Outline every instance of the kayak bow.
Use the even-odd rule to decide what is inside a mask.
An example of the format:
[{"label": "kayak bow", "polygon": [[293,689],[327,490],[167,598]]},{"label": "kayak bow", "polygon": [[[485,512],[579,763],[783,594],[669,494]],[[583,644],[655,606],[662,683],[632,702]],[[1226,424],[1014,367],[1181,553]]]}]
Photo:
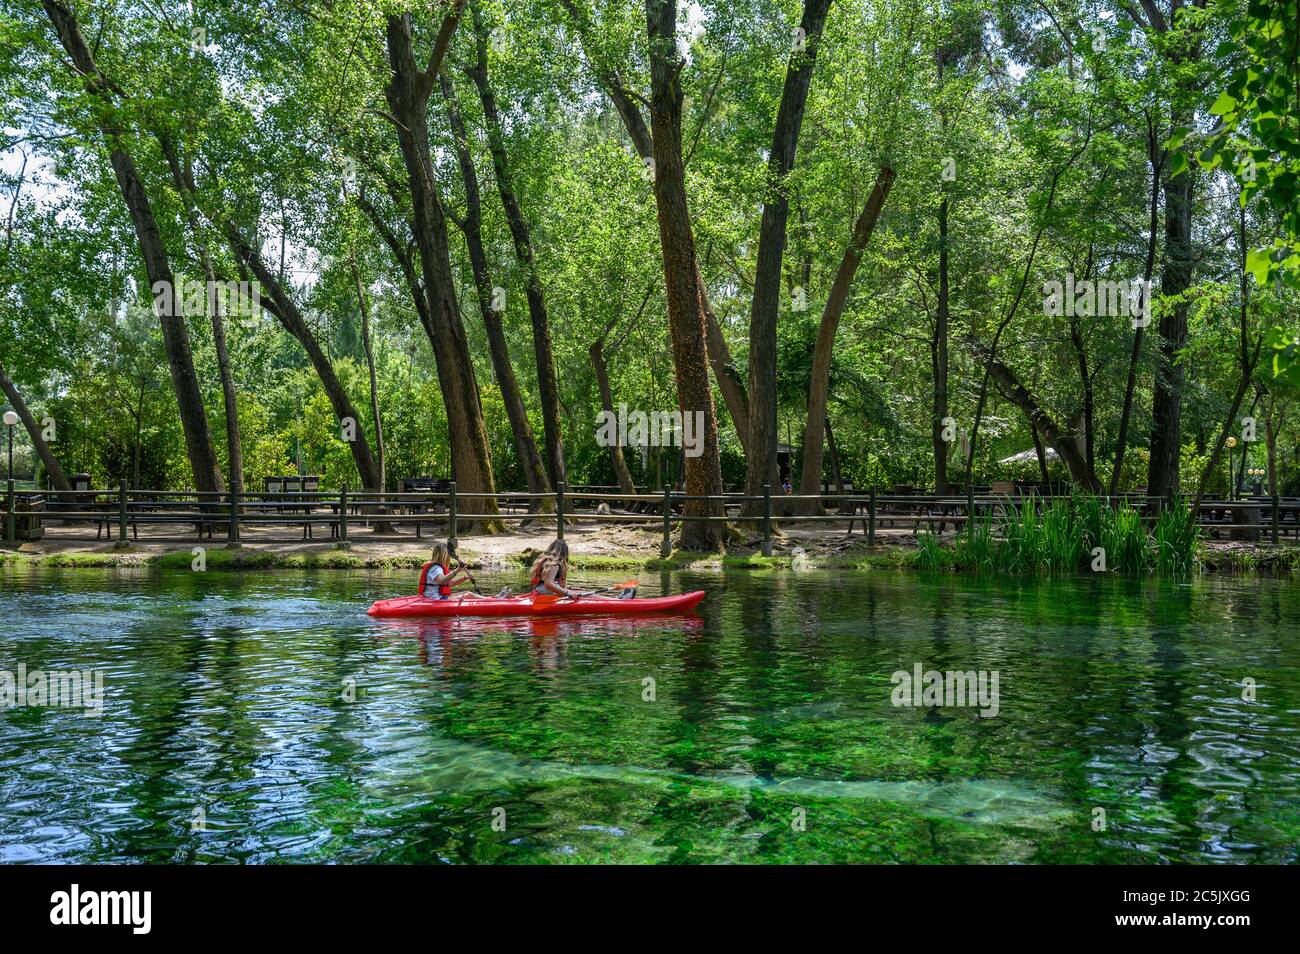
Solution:
[{"label": "kayak bow", "polygon": [[573,598],[535,597],[531,594],[516,598],[482,599],[451,598],[443,600],[434,600],[419,596],[409,596],[375,601],[367,611],[370,616],[386,618],[450,616],[473,616],[492,617],[515,616],[613,616],[689,610],[697,606],[705,596],[704,590],[670,596],[622,599],[583,597]]}]

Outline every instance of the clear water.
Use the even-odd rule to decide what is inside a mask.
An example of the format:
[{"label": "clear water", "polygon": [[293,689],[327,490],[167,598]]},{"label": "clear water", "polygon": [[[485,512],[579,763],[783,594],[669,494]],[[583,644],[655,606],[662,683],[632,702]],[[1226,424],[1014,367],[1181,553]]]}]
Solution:
[{"label": "clear water", "polygon": [[[38,707],[0,709],[0,862],[1295,862],[1300,834],[1300,586],[1271,580],[1164,583],[1095,579],[1016,581],[885,573],[643,574],[645,594],[701,587],[710,593],[698,614],[628,621],[376,621],[364,614],[370,600],[411,590],[407,574],[13,571],[0,574],[0,669],[101,669],[107,694],[103,716]],[[974,708],[893,706],[891,673],[922,669],[998,671],[999,714],[986,719]],[[1245,679],[1256,682],[1253,702],[1243,698]],[[485,590],[515,580],[481,578]]]}]

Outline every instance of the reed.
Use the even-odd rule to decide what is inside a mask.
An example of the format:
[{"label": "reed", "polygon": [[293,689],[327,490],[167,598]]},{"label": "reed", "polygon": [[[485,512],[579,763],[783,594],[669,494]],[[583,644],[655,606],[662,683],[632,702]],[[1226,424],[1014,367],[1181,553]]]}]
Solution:
[{"label": "reed", "polygon": [[1189,507],[1180,500],[1160,514],[1149,533],[1139,512],[1128,506],[1112,506],[1102,497],[1079,493],[1069,499],[1046,502],[1031,497],[1009,505],[999,515],[985,514],[969,521],[950,546],[945,547],[931,531],[921,535],[915,560],[918,567],[929,569],[950,567],[976,573],[1043,574],[1072,572],[1092,566],[1099,547],[1104,551],[1106,571],[1133,574],[1152,572],[1165,576],[1184,576],[1194,571],[1200,534],[1190,517]]}]

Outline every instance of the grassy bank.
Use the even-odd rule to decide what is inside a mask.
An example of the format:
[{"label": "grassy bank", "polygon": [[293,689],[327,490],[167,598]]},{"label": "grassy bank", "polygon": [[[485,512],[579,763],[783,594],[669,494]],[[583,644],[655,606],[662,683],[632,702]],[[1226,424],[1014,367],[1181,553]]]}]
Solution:
[{"label": "grassy bank", "polygon": [[[571,566],[578,571],[688,570],[715,571],[729,569],[764,571],[819,569],[909,569],[1025,575],[1098,571],[1120,574],[1182,576],[1193,572],[1290,574],[1300,568],[1300,546],[1206,542],[1185,522],[1185,511],[1167,511],[1149,531],[1133,510],[1111,510],[1086,499],[1048,505],[1040,515],[1033,506],[1012,507],[997,517],[985,516],[945,540],[928,531],[881,540],[869,547],[863,537],[805,549],[777,531],[775,556],[764,556],[753,550],[753,540],[743,549],[725,555],[675,550],[666,558],[646,552],[571,553]],[[231,549],[220,545],[204,548],[205,569],[234,571],[280,569],[416,570],[428,559],[427,550],[392,552],[373,547],[324,546],[307,550],[266,545],[248,545]],[[161,552],[156,547],[140,546],[42,552],[30,546],[20,550],[0,549],[0,566],[67,568],[153,568],[190,570],[195,559],[192,547]],[[470,568],[525,569],[540,553],[535,547],[477,554],[470,539],[460,549]],[[1094,567],[1099,549],[1105,552],[1103,565]]]}]

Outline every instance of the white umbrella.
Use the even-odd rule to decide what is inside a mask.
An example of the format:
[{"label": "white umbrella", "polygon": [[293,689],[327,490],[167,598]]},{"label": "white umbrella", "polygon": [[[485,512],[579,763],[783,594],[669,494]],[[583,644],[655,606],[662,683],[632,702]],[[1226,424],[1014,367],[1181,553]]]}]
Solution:
[{"label": "white umbrella", "polygon": [[[1004,464],[1012,464],[1029,462],[1037,459],[1037,451],[1032,448],[1002,459],[999,463]],[[1050,462],[1058,459],[1058,455],[1053,448],[1047,447],[1045,450],[1045,459]]]}]

